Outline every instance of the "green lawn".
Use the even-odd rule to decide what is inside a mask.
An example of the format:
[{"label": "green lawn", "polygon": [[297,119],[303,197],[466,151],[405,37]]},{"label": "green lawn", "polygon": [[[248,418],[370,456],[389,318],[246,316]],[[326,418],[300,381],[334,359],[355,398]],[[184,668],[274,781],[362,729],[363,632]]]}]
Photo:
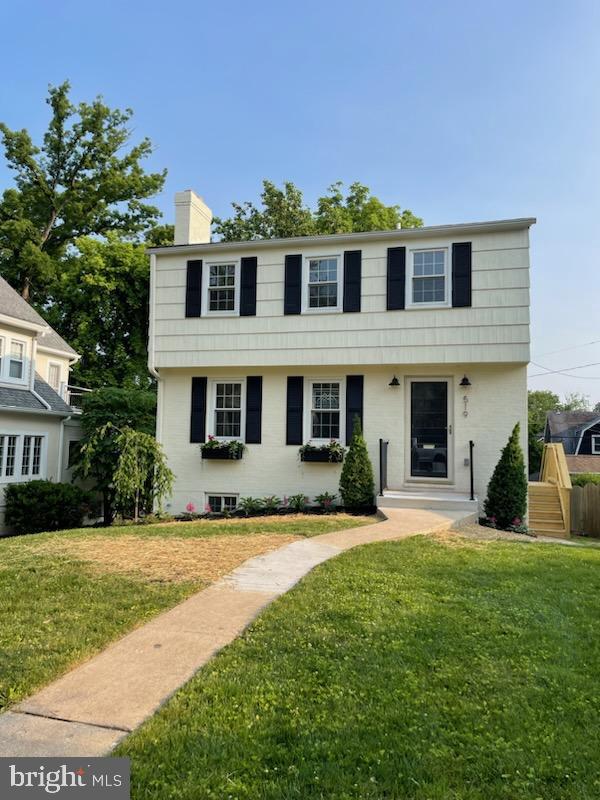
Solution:
[{"label": "green lawn", "polygon": [[[129,630],[179,602],[208,583],[207,578],[164,575],[164,569],[155,575],[144,565],[146,572],[126,574],[121,571],[125,559],[135,560],[132,551],[142,555],[153,546],[158,563],[185,558],[187,549],[201,540],[229,540],[229,561],[235,561],[239,537],[261,534],[308,536],[363,524],[371,519],[339,516],[239,520],[235,522],[197,522],[185,524],[87,529],[0,539],[0,709],[26,696]],[[94,554],[105,559],[100,569],[94,562]],[[202,553],[197,557],[211,560],[211,553]],[[186,556],[189,562],[197,555],[195,550]],[[112,562],[105,558],[110,551]]]},{"label": "green lawn", "polygon": [[212,661],[153,718],[116,750],[118,755],[132,757],[133,798],[292,800],[406,799],[431,800],[596,800],[600,795],[598,732],[600,728],[600,551],[596,548],[520,543],[447,543],[434,537],[418,537],[400,542],[363,546],[319,567],[293,590],[265,611],[247,632]]}]

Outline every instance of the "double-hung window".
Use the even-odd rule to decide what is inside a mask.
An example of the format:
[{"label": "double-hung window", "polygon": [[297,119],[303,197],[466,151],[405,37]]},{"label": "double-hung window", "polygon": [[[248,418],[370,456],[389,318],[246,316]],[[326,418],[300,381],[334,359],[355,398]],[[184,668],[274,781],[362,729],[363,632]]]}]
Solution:
[{"label": "double-hung window", "polygon": [[325,381],[316,381],[311,384],[310,426],[310,435],[312,440],[340,440],[341,424],[341,382]]},{"label": "double-hung window", "polygon": [[240,381],[215,381],[214,386],[213,418],[212,423],[212,435],[221,439],[241,439],[243,429],[243,404],[244,384]]},{"label": "double-hung window", "polygon": [[305,271],[306,277],[306,298],[305,307],[307,311],[330,310],[339,310],[341,303],[341,289],[340,260],[338,256],[308,258]]},{"label": "double-hung window", "polygon": [[22,380],[24,373],[24,368],[25,346],[24,342],[12,340],[9,362],[9,377],[18,380]]},{"label": "double-hung window", "polygon": [[239,299],[240,289],[239,270],[237,262],[229,262],[225,263],[209,263],[206,268],[205,295],[205,306],[207,314],[234,314],[239,313]]},{"label": "double-hung window", "polygon": [[600,435],[595,434],[591,436],[591,453],[594,455],[600,455]]},{"label": "double-hung window", "polygon": [[23,438],[23,444],[21,464],[21,474],[24,476],[39,476],[41,469],[43,438],[42,436],[35,436],[25,435]]},{"label": "double-hung window", "polygon": [[9,483],[44,476],[46,468],[45,436],[30,434],[7,434],[0,434],[0,481],[4,481]]},{"label": "double-hung window", "polygon": [[53,388],[55,392],[60,393],[60,373],[61,371],[60,364],[50,362],[48,368],[48,381],[49,385]]},{"label": "double-hung window", "polygon": [[446,247],[433,249],[412,251],[412,271],[408,287],[409,295],[409,306],[430,305],[447,305],[449,300],[448,271],[448,253]]}]

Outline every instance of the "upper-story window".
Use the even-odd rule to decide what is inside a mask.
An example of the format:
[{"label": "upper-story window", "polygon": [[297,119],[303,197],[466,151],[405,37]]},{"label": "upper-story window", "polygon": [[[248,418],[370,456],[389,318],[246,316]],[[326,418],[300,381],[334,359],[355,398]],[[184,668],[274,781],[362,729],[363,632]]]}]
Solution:
[{"label": "upper-story window", "polygon": [[12,382],[24,382],[26,378],[26,342],[22,340],[0,337],[0,380]]},{"label": "upper-story window", "polygon": [[410,279],[407,283],[408,291],[408,306],[437,305],[441,306],[449,304],[448,253],[447,248],[435,248],[437,249],[419,250],[411,251],[411,268]]},{"label": "upper-story window", "polygon": [[209,433],[219,439],[241,439],[244,428],[244,398],[245,382],[241,380],[217,380],[212,383],[212,407],[209,413]]},{"label": "upper-story window", "polygon": [[239,313],[240,282],[239,275],[239,263],[233,262],[211,263],[207,264],[204,294],[205,309],[207,314],[225,315],[229,314],[233,315]]},{"label": "upper-story window", "polygon": [[60,377],[61,369],[60,364],[50,362],[48,366],[48,382],[51,387],[58,393],[60,392]]},{"label": "upper-story window", "polygon": [[339,256],[327,256],[325,257],[310,257],[306,259],[304,285],[305,311],[336,311],[341,309],[341,269]]}]

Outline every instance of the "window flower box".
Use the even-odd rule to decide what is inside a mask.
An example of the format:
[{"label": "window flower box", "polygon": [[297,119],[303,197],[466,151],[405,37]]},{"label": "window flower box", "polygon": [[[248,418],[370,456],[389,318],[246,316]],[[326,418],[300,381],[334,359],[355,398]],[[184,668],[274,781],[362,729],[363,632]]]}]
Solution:
[{"label": "window flower box", "polygon": [[201,455],[202,459],[233,460],[239,460],[243,457],[243,453],[245,449],[243,442],[237,440],[227,441],[222,441],[218,440],[213,436],[209,436],[207,442],[201,446]]},{"label": "window flower box", "polygon": [[304,462],[323,463],[340,463],[343,461],[345,450],[340,443],[336,441],[331,442],[320,446],[307,444],[299,448],[300,460]]}]

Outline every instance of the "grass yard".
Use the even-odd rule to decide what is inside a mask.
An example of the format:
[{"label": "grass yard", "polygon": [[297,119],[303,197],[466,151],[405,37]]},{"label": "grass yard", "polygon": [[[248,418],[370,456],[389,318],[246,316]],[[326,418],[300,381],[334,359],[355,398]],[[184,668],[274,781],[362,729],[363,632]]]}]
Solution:
[{"label": "grass yard", "polygon": [[600,795],[600,550],[593,548],[519,542],[481,542],[442,534],[359,548],[320,566],[289,593],[266,610],[245,634],[216,657],[155,716],[116,750],[118,755],[132,757],[132,795],[136,800],[187,799],[244,800],[406,800],[596,800]]},{"label": "grass yard", "polygon": [[298,538],[361,525],[374,519],[340,514],[333,516],[301,516],[277,517],[101,529],[85,529],[0,539],[0,709],[23,698],[117,638],[225,574],[250,557],[266,552]]}]

